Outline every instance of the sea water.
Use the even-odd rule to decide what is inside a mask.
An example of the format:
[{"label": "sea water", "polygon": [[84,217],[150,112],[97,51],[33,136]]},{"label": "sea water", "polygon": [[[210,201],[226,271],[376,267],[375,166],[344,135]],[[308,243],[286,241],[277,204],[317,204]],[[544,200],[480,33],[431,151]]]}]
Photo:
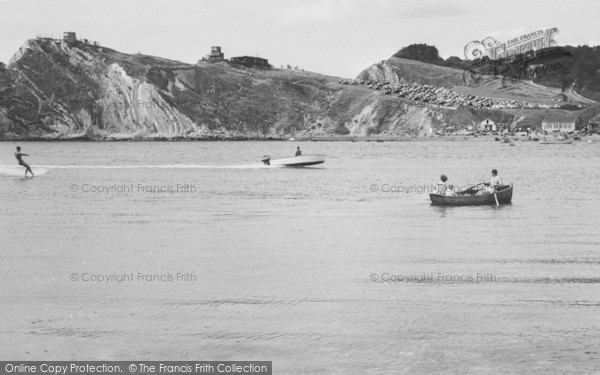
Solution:
[{"label": "sea water", "polygon": [[[48,169],[51,173],[30,179],[0,176],[0,351],[6,359],[29,360],[270,360],[277,374],[374,373],[498,373],[593,372],[600,371],[600,199],[599,144],[541,145],[534,142],[517,142],[515,148],[493,141],[425,141],[421,142],[123,142],[108,143],[19,142],[30,166]],[[505,183],[514,183],[513,203],[499,207],[432,207],[428,195],[443,173],[456,187],[472,186],[487,178],[495,167]],[[293,156],[297,145],[305,153],[326,154],[326,163],[308,168],[275,168],[262,165],[259,158],[268,153],[273,159]],[[13,142],[0,143],[0,166],[15,165]]]}]

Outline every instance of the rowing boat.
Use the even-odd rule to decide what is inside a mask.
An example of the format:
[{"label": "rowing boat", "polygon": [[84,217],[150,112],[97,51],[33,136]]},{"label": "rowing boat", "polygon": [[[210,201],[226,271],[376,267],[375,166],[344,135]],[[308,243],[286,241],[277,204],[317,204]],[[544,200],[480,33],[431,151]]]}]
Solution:
[{"label": "rowing boat", "polygon": [[568,140],[550,140],[542,139],[537,143],[542,144],[572,144],[572,141],[567,139]]},{"label": "rowing boat", "polygon": [[[434,193],[429,195],[433,205],[463,206],[484,205],[489,205],[496,204],[496,197],[499,204],[506,204],[512,202],[513,184],[512,185],[500,187],[496,193],[486,193],[481,195],[471,194],[459,194],[455,196],[447,196]],[[470,190],[470,191],[474,192],[476,191]]]}]

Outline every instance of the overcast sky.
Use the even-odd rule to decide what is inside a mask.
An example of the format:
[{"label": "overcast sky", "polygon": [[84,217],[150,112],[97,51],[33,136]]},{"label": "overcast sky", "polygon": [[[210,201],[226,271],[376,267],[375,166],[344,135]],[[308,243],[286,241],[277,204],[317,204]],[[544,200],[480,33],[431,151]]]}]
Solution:
[{"label": "overcast sky", "polygon": [[352,78],[371,64],[387,58],[404,46],[414,43],[425,43],[435,45],[444,59],[454,54],[463,57],[464,46],[471,41],[493,36],[500,42],[542,28],[557,27],[560,32],[553,37],[561,45],[600,45],[600,1],[549,1],[511,0],[499,2],[432,0],[405,1],[383,0],[150,0],[108,0],[98,1],[76,0],[0,0],[0,61],[7,63],[24,41],[40,34],[58,35],[64,31],[76,31],[79,37],[98,41],[103,45],[127,53],[143,53],[193,63],[209,52],[212,45],[221,45],[226,56],[257,55],[268,59],[275,66],[288,64],[323,74]]}]

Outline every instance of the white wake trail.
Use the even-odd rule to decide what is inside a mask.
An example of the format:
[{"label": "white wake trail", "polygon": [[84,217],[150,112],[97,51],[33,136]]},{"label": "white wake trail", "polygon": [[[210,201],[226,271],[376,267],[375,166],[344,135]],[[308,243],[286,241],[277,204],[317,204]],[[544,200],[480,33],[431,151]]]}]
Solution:
[{"label": "white wake trail", "polygon": [[[34,172],[36,168],[53,169],[250,169],[271,168],[276,166],[269,166],[262,164],[250,164],[246,165],[226,165],[222,166],[216,165],[37,165],[33,166]],[[7,172],[10,171],[11,173],[15,170],[25,169],[21,166],[9,165],[0,165],[0,175],[3,171]]]}]

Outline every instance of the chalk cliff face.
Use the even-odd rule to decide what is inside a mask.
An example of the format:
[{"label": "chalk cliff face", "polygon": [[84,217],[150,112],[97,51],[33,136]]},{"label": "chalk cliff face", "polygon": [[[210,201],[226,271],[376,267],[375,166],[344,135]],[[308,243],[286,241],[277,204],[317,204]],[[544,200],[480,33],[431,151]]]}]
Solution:
[{"label": "chalk cliff face", "polygon": [[51,39],[31,39],[23,45],[7,66],[0,65],[0,135],[1,139],[62,138],[82,137],[96,139],[190,138],[283,136],[288,134],[303,135],[359,134],[386,132],[390,134],[418,134],[423,125],[430,126],[424,109],[397,103],[375,90],[338,84],[338,78],[289,69],[253,69],[224,63],[201,63],[194,65],[138,54],[128,55],[103,47]]},{"label": "chalk cliff face", "polygon": [[167,60],[154,61],[150,58],[124,55],[112,50],[77,42],[73,43],[49,39],[35,39],[23,45],[4,70],[6,85],[21,96],[5,95],[0,103],[0,112],[4,113],[5,121],[0,121],[1,128],[6,136],[40,136],[71,137],[76,136],[99,137],[112,135],[137,136],[159,135],[164,136],[183,136],[193,128],[193,121],[174,109],[164,100],[156,87],[147,81],[145,75],[148,69],[144,60],[171,65],[175,63]]},{"label": "chalk cliff face", "polygon": [[[349,84],[336,78],[298,70],[248,68],[223,62],[190,64],[141,54],[126,54],[104,47],[86,44],[80,41],[68,42],[60,40],[39,38],[27,41],[6,66],[0,63],[0,139],[64,139],[75,138],[98,139],[196,139],[251,138],[267,136],[310,136],[379,134],[423,136],[448,125],[471,126],[487,116],[498,122],[516,121],[517,115],[491,110],[451,109],[386,94],[364,84]],[[458,86],[463,83],[462,71],[443,68],[393,58],[369,68],[358,77],[364,80],[397,83],[409,81],[448,87]]]}]

